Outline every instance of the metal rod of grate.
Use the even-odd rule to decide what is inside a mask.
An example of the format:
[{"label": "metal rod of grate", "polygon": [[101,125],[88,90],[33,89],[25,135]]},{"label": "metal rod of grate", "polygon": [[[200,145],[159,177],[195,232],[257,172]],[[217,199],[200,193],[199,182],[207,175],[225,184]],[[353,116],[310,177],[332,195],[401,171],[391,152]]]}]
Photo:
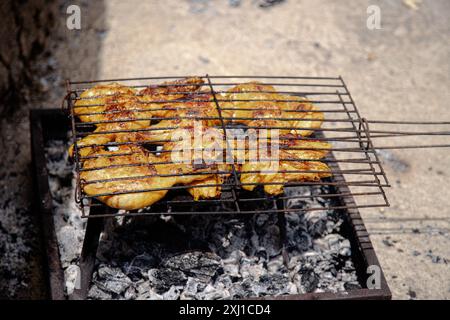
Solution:
[{"label": "metal rod of grate", "polygon": [[[245,186],[326,186],[331,189],[326,192],[303,197],[326,199],[352,197],[363,197],[365,201],[354,208],[389,206],[384,189],[390,185],[376,150],[380,149],[409,148],[449,147],[449,144],[391,146],[375,147],[372,140],[376,138],[393,138],[413,136],[449,136],[450,131],[384,130],[373,130],[369,125],[428,125],[449,125],[450,121],[401,121],[367,120],[361,116],[342,77],[198,76],[200,83],[195,89],[191,83],[182,83],[178,80],[194,77],[154,77],[67,82],[67,94],[62,105],[70,115],[73,140],[73,155],[77,180],[76,198],[86,216],[85,208],[102,205],[96,198],[109,196],[169,190],[169,195],[148,208],[133,212],[118,212],[106,215],[182,214],[261,213],[341,209],[346,207],[331,204],[325,208],[273,208],[265,210],[248,210],[249,204],[267,201],[298,199],[303,198],[284,194],[275,196],[243,190]],[[166,158],[156,162],[140,163],[124,163],[84,168],[83,161],[104,157],[113,158],[133,155],[134,151],[81,155],[82,151],[90,148],[110,150],[123,146],[144,145],[147,153],[159,156],[172,151],[160,147],[166,143],[174,142],[169,133],[180,128],[180,123],[202,122],[220,132],[226,144],[223,151],[225,160],[230,166],[227,170],[215,168],[204,172],[139,175],[98,179],[86,181],[80,178],[82,173],[99,170],[154,165],[167,165],[177,163]],[[280,150],[329,150],[330,154],[319,160],[305,157],[281,157],[279,161],[307,162],[319,161],[330,166],[331,177],[319,181],[263,182],[254,183],[240,181],[241,174],[259,174],[257,170],[242,170],[228,150],[249,152],[253,147],[231,148],[232,143],[247,139],[240,137],[229,138],[231,131],[240,130],[247,132],[251,130],[277,130],[290,133],[279,137]],[[87,195],[83,189],[88,185],[112,182],[193,175],[206,177],[210,174],[228,176],[223,183],[201,183],[98,193]],[[104,108],[104,100],[115,96],[110,94],[82,96],[83,92],[93,86],[119,81],[133,90],[135,99],[131,107],[116,104],[109,108]],[[222,191],[221,198],[195,200],[185,191],[204,187],[220,187]],[[314,142],[330,142],[332,147],[293,147],[289,141]],[[262,88],[237,93],[233,89],[242,84],[257,81]],[[213,116],[191,112],[194,104],[213,109]],[[283,170],[284,174],[312,174],[321,172],[316,170]],[[158,91],[159,95],[149,103],[144,100],[146,90]],[[278,107],[280,112],[267,118],[268,104],[270,108]],[[122,135],[139,135],[139,139],[111,139]],[[356,192],[340,192],[339,187],[357,187]],[[211,151],[204,147],[188,149],[194,153]],[[303,104],[313,104],[315,108],[306,110],[296,107]],[[211,211],[211,205],[221,204],[223,210]],[[335,181],[333,175],[345,175],[346,180]],[[95,137],[94,143],[80,142],[87,137]],[[272,158],[257,158],[261,162],[270,162]],[[196,211],[185,211],[188,206],[195,207]],[[323,114],[322,118],[314,118],[314,114]],[[307,130],[311,135],[297,134]],[[322,126],[314,126],[314,122],[320,122]],[[264,174],[277,174],[274,170]],[[158,83],[167,80],[175,82]]]}]

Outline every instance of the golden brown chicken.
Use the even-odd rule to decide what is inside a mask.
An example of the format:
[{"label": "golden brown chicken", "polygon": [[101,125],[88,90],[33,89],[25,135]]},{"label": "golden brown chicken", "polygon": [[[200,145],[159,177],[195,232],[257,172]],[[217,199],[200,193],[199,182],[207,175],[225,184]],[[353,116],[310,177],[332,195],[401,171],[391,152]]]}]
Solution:
[{"label": "golden brown chicken", "polygon": [[167,160],[176,163],[190,163],[199,168],[207,166],[213,166],[215,170],[212,175],[188,184],[194,188],[189,188],[188,192],[193,196],[194,200],[220,197],[223,181],[230,175],[231,169],[231,165],[226,162],[226,142],[224,139],[222,131],[214,128],[204,127],[190,127],[188,128],[179,128],[172,133],[172,138],[181,138],[177,141],[171,141],[163,145],[161,157]]},{"label": "golden brown chicken", "polygon": [[[80,155],[83,157],[90,153],[93,147],[99,145],[104,145],[112,141],[121,142],[128,141],[128,136],[145,129],[149,127],[152,115],[149,111],[142,112],[142,107],[137,96],[128,94],[118,94],[105,100],[103,111],[105,113],[98,117],[94,123],[97,127],[94,133],[88,135],[77,141],[77,145]],[[68,152],[72,155],[73,151],[73,145]]]},{"label": "golden brown chicken", "polygon": [[315,129],[320,128],[324,117],[323,113],[318,111],[308,100],[302,97],[277,93],[274,87],[256,82],[250,82],[237,85],[221,96],[219,101],[222,111],[222,115],[229,121],[235,123],[241,123],[251,127],[264,128],[262,127],[276,128],[280,128],[280,135],[293,134],[304,136],[311,135]]},{"label": "golden brown chicken", "polygon": [[188,97],[193,100],[179,102],[175,101],[163,107],[164,111],[159,110],[157,114],[160,117],[167,118],[169,119],[163,119],[156,124],[150,126],[146,132],[139,133],[131,137],[132,141],[140,141],[144,140],[149,143],[162,144],[172,140],[172,137],[176,130],[180,128],[209,127],[217,126],[221,124],[218,112],[211,94],[205,93],[199,93]]},{"label": "golden brown chicken", "polygon": [[145,104],[147,109],[152,109],[155,117],[161,117],[165,116],[174,109],[171,108],[171,102],[180,99],[186,99],[191,96],[196,94],[205,82],[200,77],[191,77],[162,83],[161,85],[152,85],[145,88],[139,92],[140,99]]},{"label": "golden brown chicken", "polygon": [[264,184],[264,191],[269,194],[276,195],[283,193],[283,184],[290,182],[317,181],[323,178],[331,176],[331,170],[325,163],[311,160],[319,160],[325,157],[331,147],[329,143],[311,140],[279,140],[279,153],[277,157],[259,158],[249,158],[247,162],[240,167],[240,179],[243,189],[251,191],[259,184]]},{"label": "golden brown chicken", "polygon": [[75,102],[73,109],[75,115],[79,117],[82,122],[102,121],[104,117],[105,105],[106,101],[118,95],[124,94],[125,95],[135,95],[135,90],[117,83],[111,83],[109,84],[105,84],[97,85],[82,92]]},{"label": "golden brown chicken", "polygon": [[[163,100],[170,101],[178,99],[188,95],[183,91],[193,92],[199,89],[203,83],[203,80],[199,78],[188,78],[164,83],[156,86],[150,86],[137,93],[134,89],[115,83],[104,85],[98,85],[84,91],[76,101],[73,109],[75,115],[79,117],[82,122],[96,125],[96,129],[93,134],[88,135],[77,142],[79,152],[82,157],[90,153],[93,145],[104,144],[112,142],[142,141],[146,139],[145,130],[149,127],[152,116],[164,114],[157,110],[163,105],[154,102]],[[69,151],[72,156],[73,153],[73,145]]]},{"label": "golden brown chicken", "polygon": [[160,164],[166,160],[151,154],[142,147],[130,145],[132,146],[120,146],[116,151],[98,150],[91,153],[88,159],[83,162],[80,178],[83,182],[82,186],[85,193],[90,196],[95,197],[109,206],[118,209],[133,210],[143,208],[151,205],[164,197],[170,187],[179,184],[188,184],[209,176],[214,166],[205,166],[201,168],[195,168],[192,164],[176,163],[168,163]]}]

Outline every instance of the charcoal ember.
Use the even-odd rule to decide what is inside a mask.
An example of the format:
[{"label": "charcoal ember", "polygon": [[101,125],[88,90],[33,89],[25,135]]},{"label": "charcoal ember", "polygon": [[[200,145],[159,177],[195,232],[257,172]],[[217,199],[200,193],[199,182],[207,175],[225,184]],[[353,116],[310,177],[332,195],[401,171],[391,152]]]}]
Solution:
[{"label": "charcoal ember", "polygon": [[183,286],[171,286],[169,290],[162,295],[164,300],[175,300],[179,299],[180,296],[183,288]]},{"label": "charcoal ember", "polygon": [[136,289],[132,286],[131,286],[125,291],[124,296],[123,294],[125,300],[132,300],[136,299],[137,295],[137,293]]},{"label": "charcoal ember", "polygon": [[90,287],[87,297],[88,299],[99,300],[109,300],[112,298],[112,294],[101,289],[96,285],[95,284]]},{"label": "charcoal ember", "polygon": [[221,266],[221,258],[214,254],[209,252],[204,252],[196,251],[194,252],[190,252],[174,256],[168,259],[162,263],[163,267],[182,271],[186,275],[190,276],[194,276],[204,282],[208,282],[216,273]]},{"label": "charcoal ember", "polygon": [[269,215],[267,214],[257,214],[255,220],[256,226],[261,227],[262,227],[267,223],[269,219]]},{"label": "charcoal ember", "polygon": [[311,269],[307,269],[305,270],[301,270],[300,273],[301,277],[300,278],[300,282],[298,287],[300,292],[308,292],[306,293],[312,292],[316,289],[319,283],[320,277]]},{"label": "charcoal ember", "polygon": [[239,271],[240,267],[240,263],[241,259],[245,256],[245,253],[239,250],[235,250],[230,254],[228,258],[222,260],[224,274],[225,273],[229,274],[232,277],[241,277],[241,275]]},{"label": "charcoal ember", "polygon": [[232,283],[229,289],[230,297],[233,299],[239,299],[252,297],[257,296],[261,293],[262,289],[261,286],[250,277],[251,278],[247,278],[242,281]]},{"label": "charcoal ember", "polygon": [[191,277],[189,277],[181,294],[180,295],[180,299],[183,300],[192,300],[196,298],[196,295],[202,285],[205,287],[202,283],[195,278]]},{"label": "charcoal ember", "polygon": [[[109,234],[103,234],[97,257],[102,263],[96,267],[90,299],[209,299],[248,298],[258,296],[330,291],[334,292],[352,290],[360,285],[352,260],[350,243],[340,229],[345,220],[342,212],[335,210],[321,211],[290,212],[285,214],[287,238],[285,244],[289,254],[287,268],[281,254],[279,222],[276,214],[242,215],[224,216],[216,215],[168,216],[163,219],[157,216],[145,217],[145,219],[129,218],[110,226]],[[49,179],[55,213],[55,223],[58,231],[68,225],[73,235],[66,238],[65,231],[58,233],[60,244],[67,253],[76,248],[70,248],[75,244],[79,252],[75,255],[66,255],[64,266],[67,292],[73,290],[78,273],[76,263],[81,247],[81,241],[76,242],[72,239],[82,239],[86,225],[74,200],[74,181],[71,165],[67,163],[66,156],[67,143],[51,144],[50,156]],[[291,199],[285,202],[285,207],[305,209],[313,207],[327,207],[335,204],[332,198],[320,197],[324,194],[335,193],[332,187],[325,186],[285,187],[286,197],[301,196],[301,199]],[[274,202],[263,201],[251,206],[248,210],[270,209]],[[445,258],[433,255],[430,251],[429,257],[434,261],[446,263]],[[221,204],[209,210],[230,210]],[[191,209],[194,213],[200,207]],[[166,234],[173,235],[167,240]]]},{"label": "charcoal ember", "polygon": [[95,282],[99,288],[105,291],[111,292],[115,294],[120,294],[124,292],[133,282],[118,268],[112,268],[105,266],[101,266],[98,270],[95,278]]},{"label": "charcoal ember", "polygon": [[[257,247],[261,246],[266,248],[267,256],[272,257],[279,255],[281,251],[280,242],[281,244],[280,237],[280,229],[276,224],[272,224],[259,231],[257,239]],[[256,242],[254,240],[254,245]]]},{"label": "charcoal ember", "polygon": [[351,256],[351,248],[350,241],[347,239],[345,239],[340,242],[339,253],[342,256]]},{"label": "charcoal ember", "polygon": [[310,235],[315,238],[322,236],[327,230],[327,223],[328,221],[327,212],[321,211],[310,211],[305,213],[304,219],[306,220],[307,224],[307,230]]},{"label": "charcoal ember", "polygon": [[243,257],[240,262],[241,263],[239,271],[240,275],[244,278],[251,277],[256,280],[257,280],[262,276],[267,273],[266,269],[257,257]]},{"label": "charcoal ember", "polygon": [[248,244],[248,232],[245,227],[245,221],[236,219],[232,219],[227,221],[216,221],[211,228],[210,235],[210,246],[211,250],[216,252],[220,256],[225,256],[229,254],[235,250],[243,250]]},{"label": "charcoal ember", "polygon": [[267,263],[267,272],[271,274],[276,273],[286,272],[287,270],[284,264],[283,258],[281,255],[270,259]]},{"label": "charcoal ember", "polygon": [[310,235],[304,230],[299,229],[294,232],[289,232],[287,233],[288,241],[288,249],[291,251],[295,249],[296,250],[300,252],[303,252],[309,250],[312,244],[312,240]]},{"label": "charcoal ember", "polygon": [[207,285],[202,292],[200,292],[196,295],[196,299],[201,300],[211,300],[228,299],[230,298],[230,294],[228,290],[229,289],[226,289],[223,283],[219,283],[215,286],[214,286],[210,284]]},{"label": "charcoal ember", "polygon": [[69,263],[73,261],[78,257],[80,249],[80,245],[81,239],[79,238],[79,234],[75,228],[71,226],[64,226],[57,232],[57,236],[59,240],[59,249],[60,257],[63,267],[68,265]]},{"label": "charcoal ember", "polygon": [[158,268],[160,269],[154,268],[149,270],[148,275],[150,282],[155,289],[158,294],[161,294],[169,290],[171,286],[184,286],[187,281],[187,277],[182,271],[168,268]]},{"label": "charcoal ember", "polygon": [[284,274],[267,274],[262,276],[261,276],[259,280],[259,284],[261,292],[265,295],[278,295],[287,294],[293,289],[290,285],[290,280],[288,275]]},{"label": "charcoal ember", "polygon": [[65,284],[68,296],[69,294],[70,296],[73,292],[77,283],[80,279],[80,268],[76,265],[70,265],[64,270]]},{"label": "charcoal ember", "polygon": [[135,300],[162,300],[163,296],[155,292],[152,287],[148,281],[140,280],[142,281],[137,282],[136,285],[136,291],[137,291]]},{"label": "charcoal ember", "polygon": [[157,265],[158,259],[153,256],[146,253],[143,253],[133,258],[130,263],[126,262],[124,264],[124,268],[126,275],[134,281],[136,281],[142,278],[147,276],[149,269]]},{"label": "charcoal ember", "polygon": [[346,282],[345,284],[344,282],[344,287],[346,291],[354,290],[359,289],[361,289],[361,285],[357,282]]}]

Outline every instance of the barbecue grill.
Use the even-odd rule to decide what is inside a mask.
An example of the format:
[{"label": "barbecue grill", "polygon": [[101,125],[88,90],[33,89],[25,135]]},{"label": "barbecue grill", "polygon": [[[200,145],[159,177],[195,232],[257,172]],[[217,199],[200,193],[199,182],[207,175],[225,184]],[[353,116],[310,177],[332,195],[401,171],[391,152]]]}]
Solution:
[{"label": "barbecue grill", "polygon": [[[356,208],[389,206],[383,187],[390,187],[388,180],[372,144],[368,121],[361,117],[342,78],[321,77],[224,77],[207,75],[201,78],[205,81],[207,92],[212,94],[218,117],[196,118],[194,120],[219,120],[218,129],[222,130],[227,143],[229,143],[227,133],[234,129],[242,129],[241,125],[233,123],[240,120],[254,120],[246,118],[227,118],[222,115],[227,108],[222,106],[223,100],[219,95],[240,82],[259,81],[277,88],[278,93],[295,96],[307,97],[309,102],[320,106],[320,110],[311,112],[321,112],[326,115],[321,128],[263,126],[245,127],[249,129],[279,129],[296,130],[307,129],[315,132],[311,137],[292,137],[279,139],[297,139],[327,141],[332,143],[332,154],[321,161],[330,166],[333,175],[343,174],[349,177],[348,181],[336,182],[333,178],[320,181],[307,181],[284,184],[290,186],[328,185],[335,187],[335,192],[324,196],[331,198],[336,197],[364,197],[372,199],[369,203],[357,205]],[[194,186],[179,185],[171,187],[169,196],[152,208],[135,212],[115,212],[95,214],[88,213],[85,207],[102,206],[95,198],[101,196],[108,196],[127,193],[128,191],[114,192],[88,195],[83,191],[86,184],[106,181],[84,181],[78,177],[77,199],[85,217],[100,217],[124,215],[172,214],[186,214],[197,213],[210,214],[226,212],[244,214],[263,213],[281,213],[289,210],[279,206],[281,200],[290,200],[287,196],[274,197],[267,195],[259,196],[255,193],[243,192],[242,187],[245,183],[239,181],[236,165],[232,161],[229,179],[221,185],[223,193],[221,199],[204,199],[195,201],[188,197],[177,197],[173,195],[189,188],[199,188],[209,186],[217,186],[217,184],[198,184]],[[83,169],[81,162],[87,158],[92,158],[97,156],[80,156],[80,149],[88,147],[112,147],[135,142],[111,142],[100,144],[79,146],[76,141],[92,133],[93,125],[109,122],[125,122],[136,121],[136,118],[90,122],[81,122],[74,114],[75,102],[81,99],[78,94],[95,84],[119,81],[132,88],[144,88],[157,82],[177,78],[156,77],[154,78],[114,79],[102,81],[67,82],[67,98],[64,105],[71,117],[74,142],[74,159],[77,176],[84,170],[97,170],[105,168]],[[250,210],[251,206],[259,201],[273,201],[276,205],[272,208],[262,211]],[[339,190],[343,186],[358,186],[362,191],[355,193],[344,193]],[[179,119],[180,117],[144,118],[138,120],[162,120]],[[222,205],[224,210],[206,211],[211,205]],[[133,193],[162,190],[154,187],[153,189],[132,190]],[[323,208],[301,208],[294,211],[323,210]],[[313,173],[318,171],[308,170],[298,170],[293,173]],[[173,101],[160,99],[156,103],[163,105]],[[121,130],[114,133],[134,133],[136,130]],[[188,86],[188,84],[165,84],[159,86]],[[282,159],[288,161],[311,161],[311,159]],[[137,129],[139,131],[161,130],[162,128]],[[84,113],[84,115],[92,115],[110,112],[98,112]],[[296,102],[296,100],[276,100],[273,102]],[[283,184],[278,182],[257,183],[262,186],[266,184]],[[345,209],[345,207],[332,206],[326,209]],[[265,100],[240,100],[231,101],[250,102]],[[273,120],[288,121],[292,118],[278,118]],[[103,131],[95,134],[109,134],[114,131]],[[195,213],[184,209],[196,207]],[[142,112],[149,111],[143,108],[133,111]],[[175,130],[177,127],[167,127],[166,130]],[[294,121],[311,121],[299,118]],[[182,93],[191,94],[195,92],[187,91]],[[149,150],[154,153],[161,152],[157,150]],[[217,171],[215,173],[222,174],[227,172]],[[143,145],[149,141],[138,142]],[[270,159],[262,159],[259,161],[270,161]],[[256,171],[249,171],[245,173],[256,173]],[[107,179],[112,182],[117,179]],[[176,101],[189,101],[181,99]]]},{"label": "barbecue grill", "polygon": [[[342,210],[347,213],[353,228],[354,245],[358,247],[365,265],[379,265],[366,230],[357,209],[371,207],[385,207],[389,205],[384,189],[390,185],[377,154],[376,149],[431,147],[445,147],[449,145],[426,145],[420,146],[374,147],[372,138],[402,137],[412,135],[448,135],[448,132],[424,132],[370,130],[370,124],[411,124],[415,125],[446,124],[450,122],[408,122],[367,120],[361,116],[342,77],[283,77],[207,76],[198,77],[204,80],[203,90],[212,95],[218,118],[193,118],[197,120],[218,120],[218,125],[229,148],[228,131],[243,128],[242,124],[236,124],[240,118],[227,118],[224,114],[227,108],[220,96],[233,86],[244,82],[257,81],[273,86],[280,94],[304,97],[318,108],[317,112],[323,113],[325,117],[322,128],[261,126],[254,129],[313,130],[313,135],[306,137],[289,137],[295,139],[327,141],[332,144],[329,155],[320,161],[329,165],[332,176],[318,181],[306,181],[285,183],[285,188],[316,185],[329,187],[326,193],[303,196],[291,195],[287,192],[278,196],[267,195],[260,188],[266,183],[258,183],[258,188],[250,192],[242,188],[245,184],[239,178],[241,173],[232,161],[229,172],[215,172],[229,174],[228,178],[220,185],[222,192],[220,198],[195,200],[186,192],[187,188],[198,188],[217,185],[199,183],[195,186],[177,185],[170,188],[168,194],[161,200],[147,208],[131,211],[113,209],[97,201],[96,197],[123,194],[127,192],[114,192],[90,195],[85,193],[84,186],[89,183],[79,178],[84,170],[82,161],[92,156],[82,156],[79,151],[87,147],[101,147],[110,148],[137,142],[113,142],[91,145],[79,145],[78,140],[92,133],[97,125],[108,121],[82,122],[75,114],[76,102],[82,99],[80,93],[96,84],[118,82],[132,88],[143,88],[154,85],[163,86],[188,86],[184,84],[159,84],[163,81],[181,79],[187,77],[154,77],[89,81],[67,81],[67,94],[61,107],[69,116],[74,149],[73,158],[77,179],[76,200],[82,210],[82,216],[88,219],[80,262],[81,276],[81,288],[76,290],[71,298],[82,299],[86,297],[94,266],[96,253],[105,218],[123,216],[202,214],[213,214],[228,215],[270,213],[277,214],[281,235],[281,247],[284,246],[285,219],[284,214],[288,212],[303,212],[313,210]],[[390,293],[382,274],[382,290],[359,290],[347,298],[390,298]],[[290,207],[286,205],[289,201],[318,197],[330,200],[329,205],[318,207]],[[162,151],[146,141],[139,141],[149,152],[157,154]],[[308,299],[327,298],[327,294],[299,297]],[[136,121],[136,118],[121,119],[109,122],[123,122]],[[132,191],[136,193],[160,190],[153,188]],[[121,130],[114,133],[135,133],[137,130]],[[181,118],[152,118],[147,119],[153,121]],[[264,100],[232,100],[246,103]],[[293,100],[270,100],[274,102],[297,102]],[[154,102],[163,105],[169,101],[162,99]],[[86,113],[92,115],[106,113],[102,111]],[[112,133],[107,131],[94,133],[98,135]],[[308,159],[294,159],[290,161],[312,161]],[[139,112],[149,111],[143,108],[132,111]],[[151,127],[139,131],[152,131]],[[308,173],[313,171],[304,170],[297,172]],[[193,101],[180,99],[176,102]],[[289,119],[277,118],[278,122]],[[176,130],[174,126],[165,130]],[[355,198],[363,199],[360,204]],[[187,89],[186,94],[194,93]],[[96,107],[83,105],[83,108]],[[280,184],[272,182],[266,184]]]}]

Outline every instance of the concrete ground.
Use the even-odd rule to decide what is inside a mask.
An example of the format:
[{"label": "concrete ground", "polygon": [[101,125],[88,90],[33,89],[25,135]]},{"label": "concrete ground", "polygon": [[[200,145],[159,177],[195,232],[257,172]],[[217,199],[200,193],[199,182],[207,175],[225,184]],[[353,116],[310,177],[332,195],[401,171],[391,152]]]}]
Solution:
[{"label": "concrete ground", "polygon": [[[55,32],[58,38],[54,43],[52,60],[56,65],[51,84],[58,90],[46,97],[44,105],[53,106],[62,98],[62,80],[67,77],[78,79],[198,74],[235,75],[280,75],[343,76],[361,113],[369,119],[410,120],[450,120],[449,98],[450,76],[450,2],[446,0],[426,1],[321,1],[288,0],[267,8],[261,8],[256,0],[229,1],[223,0],[150,1],[146,2],[136,0],[124,1],[110,1],[82,2],[82,31],[67,31],[63,22]],[[395,299],[450,299],[450,168],[450,153],[448,148],[435,149],[395,150],[380,153],[386,172],[393,186],[387,192],[392,207],[384,209],[362,209],[361,211]],[[448,143],[448,139],[419,137],[390,141],[378,139],[375,145],[386,145],[390,143],[416,144]],[[381,29],[368,30],[366,23],[368,5],[379,5],[381,16]],[[448,126],[436,126],[428,129],[448,131]],[[65,19],[65,6],[60,5],[61,19]],[[415,9],[404,3],[418,3]],[[44,86],[48,81],[48,76],[42,76]]]}]

